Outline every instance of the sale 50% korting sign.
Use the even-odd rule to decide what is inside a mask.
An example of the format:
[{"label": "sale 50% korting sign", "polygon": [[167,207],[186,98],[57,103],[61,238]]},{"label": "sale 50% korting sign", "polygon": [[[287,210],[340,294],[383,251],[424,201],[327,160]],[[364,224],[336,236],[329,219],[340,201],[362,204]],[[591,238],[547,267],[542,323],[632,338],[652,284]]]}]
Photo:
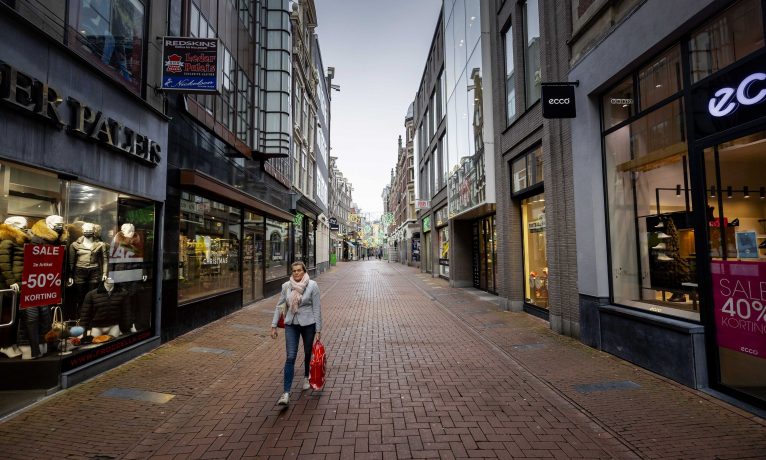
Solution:
[{"label": "sale 50% korting sign", "polygon": [[766,358],[766,262],[715,261],[711,265],[717,341],[719,346],[760,358]]},{"label": "sale 50% korting sign", "polygon": [[64,245],[24,244],[24,260],[21,295],[19,308],[26,308],[59,304],[62,302],[62,286],[61,275],[64,259],[65,249]]}]

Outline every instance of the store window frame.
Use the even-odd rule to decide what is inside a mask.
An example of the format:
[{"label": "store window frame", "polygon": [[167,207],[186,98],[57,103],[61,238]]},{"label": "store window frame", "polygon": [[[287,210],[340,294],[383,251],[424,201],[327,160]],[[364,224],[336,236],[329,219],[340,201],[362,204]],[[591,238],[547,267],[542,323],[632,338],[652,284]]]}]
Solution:
[{"label": "store window frame", "polygon": [[[707,221],[702,214],[707,205],[707,190],[703,193],[692,190],[706,184],[704,166],[704,150],[726,141],[764,129],[762,119],[698,139],[694,133],[693,91],[709,79],[724,74],[734,66],[748,61],[766,58],[766,44],[720,69],[692,82],[690,42],[695,33],[734,6],[736,2],[726,6],[710,16],[676,40],[653,55],[643,60],[629,72],[621,76],[602,96],[627,78],[632,78],[633,102],[641,101],[639,73],[644,67],[669,51],[672,47],[680,47],[681,87],[677,92],[646,107],[635,106],[625,120],[606,128],[604,120],[604,97],[599,104],[599,118],[601,127],[602,179],[605,213],[604,218],[607,243],[607,262],[609,269],[609,294],[610,302],[625,308],[674,320],[682,320],[705,325],[709,332],[715,330],[712,305],[711,288],[710,258],[707,247],[709,235]],[[651,309],[622,304],[615,301],[614,281],[611,275],[614,262],[611,245],[612,238],[610,213],[608,200],[606,158],[606,137],[649,114],[679,101],[682,105],[682,114],[684,118],[683,134],[685,138],[688,173],[688,183],[684,187],[688,196],[687,200],[690,206],[692,223],[696,236],[694,245],[697,254],[703,254],[697,259],[696,272],[699,300],[699,319],[694,319]],[[711,382],[716,382],[715,377],[719,367],[715,334],[708,333],[706,347],[714,363],[709,370]],[[759,0],[762,15],[761,22],[762,33],[766,38],[766,0]],[[717,387],[758,404],[746,395],[717,383]]]}]

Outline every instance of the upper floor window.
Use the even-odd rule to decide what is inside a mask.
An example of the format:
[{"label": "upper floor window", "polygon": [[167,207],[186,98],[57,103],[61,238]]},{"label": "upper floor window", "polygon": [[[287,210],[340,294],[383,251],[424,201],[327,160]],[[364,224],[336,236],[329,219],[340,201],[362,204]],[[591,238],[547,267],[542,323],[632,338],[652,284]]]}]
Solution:
[{"label": "upper floor window", "polygon": [[526,39],[525,60],[526,106],[529,107],[540,99],[541,78],[540,49],[540,37],[539,0],[530,0],[524,4],[524,30]]},{"label": "upper floor window", "polygon": [[515,69],[513,43],[513,29],[510,25],[504,34],[505,60],[505,75],[506,105],[506,123],[510,124],[512,120],[516,118],[516,104],[515,81]]},{"label": "upper floor window", "polygon": [[75,39],[81,46],[75,46],[76,50],[107,73],[117,78],[136,92],[140,91],[143,57],[145,10],[143,2],[136,0],[79,0],[70,3],[72,22],[76,28]]},{"label": "upper floor window", "polygon": [[763,18],[760,0],[742,0],[720,14],[694,32],[689,42],[692,82],[696,82],[729,65],[756,50],[764,47]]},{"label": "upper floor window", "polygon": [[522,191],[543,182],[543,163],[542,146],[538,146],[531,151],[521,156],[513,161],[511,166],[512,178],[512,192],[515,193]]}]

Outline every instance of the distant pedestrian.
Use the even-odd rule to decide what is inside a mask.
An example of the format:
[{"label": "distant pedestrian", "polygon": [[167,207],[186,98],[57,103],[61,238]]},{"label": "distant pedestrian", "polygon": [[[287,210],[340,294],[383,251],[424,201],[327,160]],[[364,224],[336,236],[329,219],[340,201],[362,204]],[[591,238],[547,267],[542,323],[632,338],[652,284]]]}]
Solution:
[{"label": "distant pedestrian", "polygon": [[314,340],[320,340],[322,324],[320,293],[317,283],[310,279],[303,262],[299,261],[292,263],[292,275],[289,281],[283,284],[281,294],[275,310],[271,325],[271,338],[276,339],[278,335],[277,328],[280,313],[284,312],[285,335],[286,343],[286,360],[284,368],[284,391],[278,401],[278,405],[288,405],[294,374],[294,367],[300,338],[302,337],[305,357],[304,369],[303,390],[310,390],[309,377],[310,364]]}]

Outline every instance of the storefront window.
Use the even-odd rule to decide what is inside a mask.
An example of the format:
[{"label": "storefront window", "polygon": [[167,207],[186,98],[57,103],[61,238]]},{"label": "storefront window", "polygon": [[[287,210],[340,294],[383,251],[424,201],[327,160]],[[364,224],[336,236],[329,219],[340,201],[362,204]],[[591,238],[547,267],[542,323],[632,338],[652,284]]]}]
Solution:
[{"label": "storefront window", "polygon": [[614,87],[605,94],[602,99],[603,117],[604,128],[608,129],[616,125],[625,121],[635,114],[635,105],[634,101],[633,80],[631,76]]},{"label": "storefront window", "polygon": [[179,304],[240,287],[240,270],[239,259],[241,214],[239,209],[183,191],[181,199],[181,215],[179,245]]},{"label": "storefront window", "polygon": [[447,226],[438,229],[438,233],[439,241],[438,239],[439,251],[439,274],[444,277],[449,277],[449,229]]},{"label": "storefront window", "polygon": [[678,93],[682,88],[682,77],[680,57],[680,46],[676,45],[639,70],[638,77],[640,100],[640,110],[645,110],[658,103]]},{"label": "storefront window", "polygon": [[[23,304],[34,300],[34,305],[21,305],[15,323],[10,327],[0,328],[0,350],[21,350],[23,359],[40,358],[33,362],[62,360],[62,369],[68,370],[95,359],[95,355],[86,352],[118,338],[150,331],[153,320],[153,280],[155,204],[151,201],[77,182],[61,181],[55,175],[0,162],[0,186],[8,192],[0,201],[0,214],[3,240],[0,244],[0,289],[7,289],[14,284],[20,285]],[[46,277],[23,254],[25,243],[54,245],[63,248],[62,264]],[[60,304],[60,318],[65,327],[54,335],[50,335],[54,304]],[[60,295],[47,305],[46,300],[55,292]],[[25,299],[24,294],[34,293],[38,297]],[[3,307],[2,321],[9,311]],[[39,379],[50,377],[36,374]]]},{"label": "storefront window", "polygon": [[304,219],[302,214],[297,214],[295,218],[293,223],[294,233],[294,261],[302,261],[306,262],[304,253],[305,249],[304,230]]},{"label": "storefront window", "polygon": [[705,162],[707,189],[709,248],[711,259],[714,316],[721,370],[721,383],[764,400],[763,386],[766,381],[766,327],[766,295],[763,288],[766,284],[766,181],[763,173],[766,169],[766,132],[761,132],[718,145],[705,151]]},{"label": "storefront window", "polygon": [[264,254],[264,217],[251,212],[246,212],[244,223],[243,246],[243,298],[245,303],[260,299],[263,295],[263,276]]},{"label": "storefront window", "polygon": [[656,110],[645,114],[629,124],[607,134],[604,141],[610,236],[612,285],[614,301],[621,304],[691,319],[699,319],[696,270],[691,200],[689,188],[688,161],[684,128],[683,105],[679,99]]},{"label": "storefront window", "polygon": [[70,3],[72,23],[76,29],[72,34],[79,45],[74,47],[78,52],[83,53],[89,60],[124,82],[136,91],[140,90],[143,58],[143,45],[145,14],[143,2],[136,0],[78,0]]},{"label": "storefront window", "polygon": [[286,277],[289,273],[288,247],[289,241],[289,223],[267,218],[266,221],[266,258],[265,262],[266,268],[266,282]]},{"label": "storefront window", "polygon": [[544,193],[522,200],[521,207],[522,216],[524,267],[525,281],[525,302],[548,310],[548,268],[546,248],[546,229],[545,198]]},{"label": "storefront window", "polygon": [[763,24],[763,19],[760,0],[742,0],[737,3],[704,25],[692,35],[689,44],[691,63],[692,82],[696,82],[729,65],[758,49],[764,47]]}]

